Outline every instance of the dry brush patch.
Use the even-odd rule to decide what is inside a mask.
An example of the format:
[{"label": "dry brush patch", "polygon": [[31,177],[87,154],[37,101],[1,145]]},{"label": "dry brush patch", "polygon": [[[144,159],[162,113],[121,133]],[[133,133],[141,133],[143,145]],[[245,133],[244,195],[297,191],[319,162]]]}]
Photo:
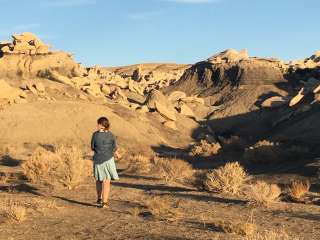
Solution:
[{"label": "dry brush patch", "polygon": [[217,169],[215,169],[206,174],[206,177],[204,181],[204,186],[206,190],[225,193],[238,194],[240,191],[244,183],[248,180],[248,176],[244,168],[237,162],[232,162],[234,163],[228,163],[224,166]]},{"label": "dry brush patch", "polygon": [[286,232],[283,230],[278,230],[276,231],[272,230],[268,230],[270,231],[259,232],[261,233],[258,232],[255,234],[246,237],[245,240],[299,240],[300,238],[290,235]]},{"label": "dry brush patch", "polygon": [[201,140],[201,141],[193,146],[192,145],[191,151],[191,155],[194,156],[212,156],[217,154],[221,148],[221,146],[218,142],[216,143],[210,143],[205,140]]},{"label": "dry brush patch", "polygon": [[130,173],[141,174],[145,174],[154,175],[164,180],[168,183],[187,183],[193,181],[193,177],[194,171],[191,165],[185,161],[180,159],[172,158],[162,158],[154,156],[150,157],[142,154],[131,155],[129,165],[126,171]]},{"label": "dry brush patch", "polygon": [[307,179],[307,181],[293,181],[290,185],[288,190],[288,194],[291,199],[295,200],[299,200],[303,198],[309,191],[310,187],[310,183]]},{"label": "dry brush patch", "polygon": [[244,222],[239,222],[223,221],[219,221],[217,222],[212,224],[214,228],[226,233],[230,233],[245,236],[250,236],[255,234],[257,230],[257,228],[256,224],[247,222],[243,223]]},{"label": "dry brush patch", "polygon": [[180,218],[181,218],[182,214],[178,207],[179,204],[177,202],[166,196],[162,197],[163,196],[150,196],[152,197],[147,197],[143,200],[145,207],[150,213],[153,216],[160,219],[170,221],[176,221]]},{"label": "dry brush patch", "polygon": [[83,179],[88,173],[88,163],[83,159],[81,150],[75,146],[59,146],[52,152],[40,147],[35,150],[27,161],[23,163],[22,167],[24,173],[28,180],[34,183],[38,183],[52,186],[54,187],[63,186],[71,189],[79,185]]},{"label": "dry brush patch", "polygon": [[191,165],[188,163],[186,161],[174,158],[155,158],[154,163],[154,169],[153,169],[155,173],[160,175],[161,178],[165,179],[166,182],[185,183],[191,182],[193,177],[194,171]]},{"label": "dry brush patch", "polygon": [[151,171],[153,167],[153,163],[152,158],[141,153],[136,154],[132,155],[129,158],[129,164],[127,169],[125,170],[129,173],[144,174],[149,174]]},{"label": "dry brush patch", "polygon": [[1,215],[10,220],[13,220],[19,222],[24,221],[26,218],[26,209],[20,202],[9,200],[3,200],[0,205],[0,209]]},{"label": "dry brush patch", "polygon": [[263,181],[259,181],[249,186],[249,188],[246,193],[247,197],[250,201],[252,203],[260,205],[268,206],[268,205],[277,201],[282,192],[279,186],[275,184],[270,184]]}]

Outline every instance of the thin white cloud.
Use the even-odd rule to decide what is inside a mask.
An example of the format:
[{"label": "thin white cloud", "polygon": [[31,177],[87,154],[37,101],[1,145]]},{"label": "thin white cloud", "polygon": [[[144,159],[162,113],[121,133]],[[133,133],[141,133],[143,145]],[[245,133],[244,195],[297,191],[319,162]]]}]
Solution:
[{"label": "thin white cloud", "polygon": [[196,4],[211,3],[215,3],[223,1],[221,0],[160,0],[163,1],[167,2],[180,3]]},{"label": "thin white cloud", "polygon": [[145,11],[147,12],[142,12],[130,13],[128,16],[129,19],[134,20],[146,20],[163,15],[165,13],[162,11]]},{"label": "thin white cloud", "polygon": [[96,0],[47,0],[42,2],[44,6],[53,7],[73,7],[89,5],[97,3],[96,2]]}]

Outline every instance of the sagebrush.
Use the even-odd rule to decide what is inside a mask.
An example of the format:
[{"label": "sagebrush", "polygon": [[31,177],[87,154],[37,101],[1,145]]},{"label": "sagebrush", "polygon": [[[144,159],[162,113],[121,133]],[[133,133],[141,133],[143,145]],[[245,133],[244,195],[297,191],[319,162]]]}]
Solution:
[{"label": "sagebrush", "polygon": [[50,151],[44,148],[40,147],[35,150],[32,154],[29,160],[23,163],[22,167],[25,175],[31,182],[54,186],[61,186],[61,185],[70,189],[75,187],[79,185],[83,179],[88,173],[89,163],[83,159],[81,150],[75,146],[58,146],[54,151]]},{"label": "sagebrush", "polygon": [[224,166],[217,169],[213,170],[206,174],[206,177],[204,181],[204,186],[207,190],[212,191],[227,193],[236,194],[240,191],[244,183],[248,180],[248,176],[244,168],[237,162],[231,162],[233,163],[228,163]]},{"label": "sagebrush", "polygon": [[154,172],[157,174],[167,182],[186,183],[191,182],[194,173],[193,169],[191,165],[185,161],[179,159],[173,158],[155,158],[154,163]]},{"label": "sagebrush", "polygon": [[275,184],[270,184],[263,181],[258,181],[250,186],[248,191],[247,192],[247,196],[250,200],[253,203],[267,206],[268,205],[277,201],[282,192],[279,186]]}]

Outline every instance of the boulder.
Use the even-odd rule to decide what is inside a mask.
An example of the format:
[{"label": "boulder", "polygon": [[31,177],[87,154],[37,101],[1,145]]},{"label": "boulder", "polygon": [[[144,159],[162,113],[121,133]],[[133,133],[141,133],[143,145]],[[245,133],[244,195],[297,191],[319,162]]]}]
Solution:
[{"label": "boulder", "polygon": [[155,102],[160,102],[165,105],[171,105],[171,104],[167,99],[160,91],[156,90],[152,90],[149,94],[146,100],[145,104],[147,105],[150,110],[154,110],[156,109]]},{"label": "boulder", "polygon": [[35,95],[39,94],[38,93],[37,89],[33,86],[35,85],[31,83],[27,83],[26,85],[26,89],[33,93]]},{"label": "boulder", "polygon": [[40,82],[33,84],[33,86],[38,92],[43,93],[45,92],[45,88],[43,84]]},{"label": "boulder", "polygon": [[134,71],[132,76],[132,80],[136,81],[140,81],[143,77],[142,71],[142,67],[140,66],[135,70]]},{"label": "boulder", "polygon": [[320,85],[318,85],[318,86],[314,88],[313,93],[317,94],[318,93],[320,92]]},{"label": "boulder", "polygon": [[174,92],[170,93],[168,97],[169,101],[173,103],[178,101],[179,100],[187,97],[186,93],[185,93],[181,91],[172,91]]},{"label": "boulder", "polygon": [[249,58],[248,51],[245,49],[244,49],[239,52],[234,49],[228,49],[220,53],[214,55],[208,59],[208,62],[213,63],[222,63],[222,61],[229,62],[234,62]]},{"label": "boulder", "polygon": [[109,86],[107,85],[102,85],[101,88],[102,93],[106,95],[108,95],[112,92]]},{"label": "boulder", "polygon": [[181,102],[182,103],[179,103],[178,109],[179,113],[180,113],[185,116],[190,117],[194,117],[194,113],[192,109],[187,105],[185,103]]},{"label": "boulder", "polygon": [[205,103],[205,102],[203,98],[195,97],[187,97],[180,99],[182,102],[189,103],[198,103],[204,105]]},{"label": "boulder", "polygon": [[290,101],[289,106],[291,107],[297,104],[303,99],[305,95],[304,94],[304,88],[302,88],[295,97],[293,97]]},{"label": "boulder", "polygon": [[69,80],[78,88],[81,88],[81,86],[89,85],[94,81],[91,78],[87,77],[74,77]]},{"label": "boulder", "polygon": [[177,120],[174,108],[170,108],[164,104],[159,101],[155,101],[155,105],[156,109],[160,115],[170,120],[175,121]]},{"label": "boulder", "polygon": [[94,97],[98,97],[101,96],[101,89],[99,84],[91,84],[88,86],[86,86],[81,89],[83,90],[88,94]]},{"label": "boulder", "polygon": [[116,87],[114,91],[110,94],[110,97],[115,100],[122,102],[126,102],[128,101],[127,97],[121,89],[120,87]]},{"label": "boulder", "polygon": [[142,106],[137,108],[136,110],[141,113],[145,113],[149,112],[149,108],[145,105]]},{"label": "boulder", "polygon": [[143,96],[144,94],[144,90],[139,84],[132,80],[129,80],[128,83],[128,87],[131,92],[133,92],[138,93],[138,94]]},{"label": "boulder", "polygon": [[287,99],[281,96],[274,96],[272,97],[271,97],[265,100],[261,105],[261,107],[266,108],[279,107],[287,104],[288,103]]},{"label": "boulder", "polygon": [[21,90],[15,88],[11,86],[6,82],[4,80],[0,80],[0,99],[14,100],[20,98]]},{"label": "boulder", "polygon": [[163,123],[164,126],[173,130],[177,130],[177,127],[175,122],[173,121],[167,121]]}]

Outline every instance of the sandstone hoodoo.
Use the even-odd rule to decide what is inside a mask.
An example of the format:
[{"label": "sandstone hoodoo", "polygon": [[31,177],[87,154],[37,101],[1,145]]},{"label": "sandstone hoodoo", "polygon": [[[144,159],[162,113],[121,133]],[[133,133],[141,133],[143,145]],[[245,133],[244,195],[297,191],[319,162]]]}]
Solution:
[{"label": "sandstone hoodoo", "polygon": [[27,54],[31,55],[42,54],[48,54],[49,52],[49,46],[44,44],[42,41],[33,34],[28,32],[11,36],[13,37],[13,42],[11,43],[6,43],[0,44],[0,53],[11,54]]}]

